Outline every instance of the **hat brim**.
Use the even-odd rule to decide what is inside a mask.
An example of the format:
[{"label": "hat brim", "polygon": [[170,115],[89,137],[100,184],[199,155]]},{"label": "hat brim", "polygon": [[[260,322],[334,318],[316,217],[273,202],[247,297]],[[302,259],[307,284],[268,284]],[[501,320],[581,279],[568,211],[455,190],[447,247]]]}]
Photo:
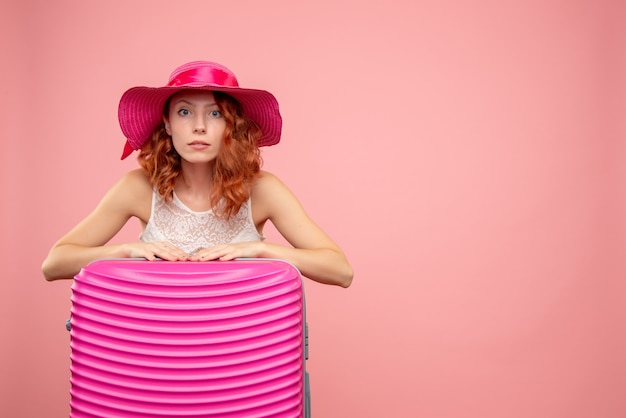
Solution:
[{"label": "hat brim", "polygon": [[120,100],[118,111],[118,117],[121,129],[127,140],[122,159],[126,158],[132,151],[140,149],[152,134],[154,130],[162,121],[164,106],[169,97],[178,92],[185,90],[219,91],[228,94],[240,103],[244,115],[258,124],[262,134],[258,141],[258,146],[269,146],[277,144],[280,140],[282,125],[282,121],[277,100],[271,93],[261,90],[219,86],[190,84],[185,86],[167,87],[135,87],[126,91]]}]

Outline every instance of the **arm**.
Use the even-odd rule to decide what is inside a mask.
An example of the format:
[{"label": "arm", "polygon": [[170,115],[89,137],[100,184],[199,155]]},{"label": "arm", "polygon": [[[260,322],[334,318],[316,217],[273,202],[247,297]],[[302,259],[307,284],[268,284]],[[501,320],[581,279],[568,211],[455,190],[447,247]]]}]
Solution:
[{"label": "arm", "polygon": [[172,247],[165,247],[165,243],[133,243],[110,245],[105,245],[126,223],[133,216],[146,221],[150,214],[151,198],[152,189],[148,180],[140,170],[134,170],[123,177],[110,189],[96,208],[82,221],[67,234],[54,244],[47,257],[42,264],[42,271],[46,280],[71,279],[79,272],[82,267],[97,259],[106,258],[141,257],[153,259],[157,256],[167,259],[177,259],[181,256],[182,251]]},{"label": "arm", "polygon": [[335,244],[325,232],[312,221],[291,191],[276,176],[263,171],[256,181],[252,191],[252,204],[253,216],[257,225],[262,224],[269,219],[281,234],[293,247],[289,247],[265,242],[233,244],[213,247],[195,257],[198,258],[227,260],[239,257],[258,257],[282,259],[292,263],[307,277],[320,283],[338,285],[344,287],[350,286],[353,276],[353,271],[341,249]]}]

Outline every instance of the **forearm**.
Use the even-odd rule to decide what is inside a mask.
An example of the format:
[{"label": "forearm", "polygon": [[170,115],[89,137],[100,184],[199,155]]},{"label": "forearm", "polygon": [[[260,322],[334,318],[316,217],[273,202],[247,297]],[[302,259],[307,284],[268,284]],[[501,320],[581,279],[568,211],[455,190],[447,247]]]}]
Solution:
[{"label": "forearm", "polygon": [[123,245],[109,245],[94,247],[88,247],[70,244],[64,244],[53,247],[48,256],[44,261],[42,265],[42,271],[45,279],[49,281],[61,279],[71,279],[86,265],[98,259],[107,258],[117,258],[128,257]]},{"label": "forearm", "polygon": [[264,242],[262,251],[258,257],[282,259],[289,262],[298,268],[303,275],[319,283],[337,285],[342,287],[346,287],[350,286],[353,276],[353,272],[351,267],[343,254],[339,251],[332,249],[325,248],[317,249],[301,249]]}]

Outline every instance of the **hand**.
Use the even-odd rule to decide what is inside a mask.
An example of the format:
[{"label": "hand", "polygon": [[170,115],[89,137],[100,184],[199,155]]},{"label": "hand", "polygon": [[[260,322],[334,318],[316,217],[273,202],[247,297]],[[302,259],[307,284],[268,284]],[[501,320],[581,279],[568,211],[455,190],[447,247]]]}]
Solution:
[{"label": "hand", "polygon": [[157,257],[164,260],[173,261],[184,261],[189,260],[189,255],[175,246],[167,242],[143,242],[139,243],[130,243],[126,244],[126,250],[129,258],[146,258],[147,260],[154,261]]},{"label": "hand", "polygon": [[263,247],[263,242],[259,241],[251,241],[249,242],[244,242],[218,245],[208,248],[203,248],[199,249],[190,256],[189,260],[194,261],[201,261],[218,260],[225,261],[232,260],[236,258],[255,258],[261,255]]}]

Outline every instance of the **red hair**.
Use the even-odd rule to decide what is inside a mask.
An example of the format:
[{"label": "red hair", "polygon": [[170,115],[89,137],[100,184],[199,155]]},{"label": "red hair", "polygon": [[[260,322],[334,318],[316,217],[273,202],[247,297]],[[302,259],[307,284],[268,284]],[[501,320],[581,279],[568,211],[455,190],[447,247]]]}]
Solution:
[{"label": "red hair", "polygon": [[[223,216],[227,219],[238,213],[242,205],[249,199],[252,182],[259,172],[262,162],[257,142],[261,135],[261,131],[255,122],[245,117],[238,102],[227,94],[219,92],[213,92],[217,104],[226,122],[222,147],[215,161],[213,172],[213,186],[210,199],[213,210],[218,216]],[[180,156],[174,148],[170,137],[165,130],[164,124],[160,123],[155,129],[151,137],[140,150],[137,160],[148,176],[153,185],[164,199],[168,200],[172,198],[175,184],[182,174]],[[169,102],[165,104],[164,114],[168,114]]]}]

